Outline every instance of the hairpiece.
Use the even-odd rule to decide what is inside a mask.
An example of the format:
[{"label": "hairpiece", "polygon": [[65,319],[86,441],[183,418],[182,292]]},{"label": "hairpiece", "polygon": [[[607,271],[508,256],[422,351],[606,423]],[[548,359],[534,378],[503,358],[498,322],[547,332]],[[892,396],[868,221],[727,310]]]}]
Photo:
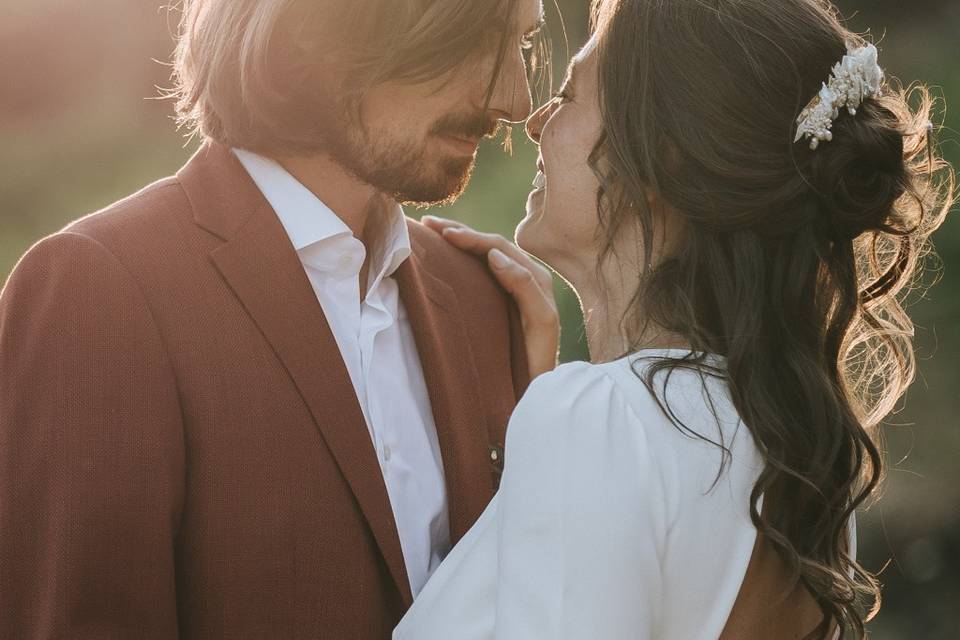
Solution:
[{"label": "hairpiece", "polygon": [[798,142],[805,137],[810,139],[810,148],[815,151],[821,142],[828,142],[833,139],[832,126],[835,120],[839,117],[841,108],[845,107],[851,116],[856,115],[856,111],[865,99],[879,95],[884,78],[884,72],[878,64],[878,51],[874,45],[870,44],[859,48],[848,47],[848,54],[833,67],[829,81],[823,85],[819,93],[803,110],[797,120],[798,130],[794,142]]}]

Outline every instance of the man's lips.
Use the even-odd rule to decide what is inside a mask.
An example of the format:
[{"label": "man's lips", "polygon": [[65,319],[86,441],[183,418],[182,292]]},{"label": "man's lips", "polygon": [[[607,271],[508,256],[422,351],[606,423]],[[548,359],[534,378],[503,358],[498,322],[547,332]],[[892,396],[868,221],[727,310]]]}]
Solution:
[{"label": "man's lips", "polygon": [[465,152],[471,152],[475,151],[479,144],[479,138],[462,137],[453,135],[441,135],[442,138]]}]

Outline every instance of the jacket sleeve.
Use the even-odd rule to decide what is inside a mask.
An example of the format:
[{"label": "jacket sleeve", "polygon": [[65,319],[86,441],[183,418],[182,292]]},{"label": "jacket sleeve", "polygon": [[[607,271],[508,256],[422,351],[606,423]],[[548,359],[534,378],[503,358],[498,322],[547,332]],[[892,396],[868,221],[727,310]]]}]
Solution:
[{"label": "jacket sleeve", "polygon": [[174,545],[184,488],[184,449],[180,407],[172,367],[143,294],[125,267],[99,242],[78,233],[62,232],[39,243],[21,260],[0,295],[0,617],[0,638],[175,638],[177,634]]}]

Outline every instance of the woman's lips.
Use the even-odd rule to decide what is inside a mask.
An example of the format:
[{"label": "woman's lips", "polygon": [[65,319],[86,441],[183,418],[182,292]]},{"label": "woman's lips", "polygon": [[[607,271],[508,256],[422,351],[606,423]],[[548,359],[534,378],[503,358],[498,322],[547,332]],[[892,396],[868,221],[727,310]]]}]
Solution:
[{"label": "woman's lips", "polygon": [[542,157],[538,156],[536,165],[538,170],[533,182],[533,187],[537,190],[543,189],[546,185],[545,169]]}]

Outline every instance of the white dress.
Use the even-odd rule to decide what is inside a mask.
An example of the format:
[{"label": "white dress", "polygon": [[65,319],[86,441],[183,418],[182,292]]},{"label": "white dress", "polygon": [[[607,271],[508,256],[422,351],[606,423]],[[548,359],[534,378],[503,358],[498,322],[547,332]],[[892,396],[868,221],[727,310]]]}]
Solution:
[{"label": "white dress", "polygon": [[[658,374],[653,388],[687,428],[729,448],[731,454],[718,480],[723,453],[717,446],[686,434],[671,423],[641,379],[652,358],[683,355],[689,352],[648,350],[608,364],[570,363],[536,379],[516,409],[508,427],[505,468],[499,492],[473,528],[451,551],[394,632],[393,640],[649,640],[717,640],[737,598],[757,537],[749,516],[749,495],[763,465],[748,429],[740,421],[724,382],[686,370],[674,370],[663,394],[664,374]],[[723,358],[710,357],[710,363],[723,368]]]}]

